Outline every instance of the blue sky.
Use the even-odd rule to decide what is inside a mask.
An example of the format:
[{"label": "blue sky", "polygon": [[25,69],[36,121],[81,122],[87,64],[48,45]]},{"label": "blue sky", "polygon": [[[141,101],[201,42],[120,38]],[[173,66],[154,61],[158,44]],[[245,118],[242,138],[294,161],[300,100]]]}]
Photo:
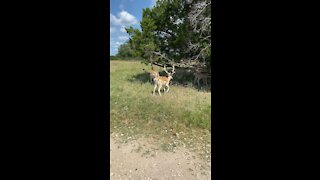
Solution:
[{"label": "blue sky", "polygon": [[155,4],[156,0],[110,0],[110,55],[114,55],[117,53],[118,47],[129,39],[129,37],[125,31],[124,28],[125,27],[133,26],[135,28],[139,28],[140,30],[140,24],[139,26],[142,16],[142,11],[144,8],[153,7]]}]

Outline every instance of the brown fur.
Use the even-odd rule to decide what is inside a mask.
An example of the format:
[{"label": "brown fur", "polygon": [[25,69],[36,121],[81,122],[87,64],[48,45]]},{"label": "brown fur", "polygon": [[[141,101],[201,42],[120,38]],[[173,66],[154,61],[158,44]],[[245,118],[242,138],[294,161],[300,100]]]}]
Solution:
[{"label": "brown fur", "polygon": [[164,87],[164,91],[167,93],[168,92],[170,88],[169,85],[172,78],[173,80],[173,74],[175,73],[174,70],[174,65],[173,67],[173,71],[170,73],[167,71],[165,67],[164,68],[165,71],[168,75],[168,77],[160,76],[154,78],[155,86],[154,85],[153,95],[155,95],[155,92],[158,86],[158,92],[161,97],[161,93],[160,91],[163,85],[167,87],[167,91]]},{"label": "brown fur", "polygon": [[153,67],[152,65],[151,68],[153,70],[147,71],[144,69],[142,70],[148,72],[149,74],[151,83],[155,81],[153,80],[157,77],[159,77],[159,72],[155,71]]},{"label": "brown fur", "polygon": [[205,85],[208,86],[208,80],[210,77],[211,76],[207,73],[202,72],[198,73],[195,73],[194,76],[195,76],[194,83],[197,83],[198,86],[200,86],[200,81],[202,80]]}]

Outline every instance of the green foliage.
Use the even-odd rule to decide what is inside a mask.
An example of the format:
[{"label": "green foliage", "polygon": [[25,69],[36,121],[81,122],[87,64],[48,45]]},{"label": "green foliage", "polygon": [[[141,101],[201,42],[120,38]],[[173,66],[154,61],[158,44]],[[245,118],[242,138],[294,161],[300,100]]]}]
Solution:
[{"label": "green foliage", "polygon": [[119,47],[117,56],[122,58],[135,57],[134,52],[134,51],[131,47],[129,43],[125,43],[125,44],[120,45],[120,47]]},{"label": "green foliage", "polygon": [[155,21],[152,17],[152,11],[148,8],[143,10],[143,19],[141,22],[141,31],[138,30],[131,27],[126,29],[128,34],[132,37],[129,41],[131,48],[134,49],[134,55],[139,56],[143,58],[145,63],[154,61],[154,57],[155,58],[153,53],[156,49],[156,44],[155,39],[154,32],[156,29]]},{"label": "green foliage", "polygon": [[122,57],[114,56],[110,56],[110,60],[122,60],[126,61],[127,60],[136,61],[140,61],[143,59],[140,57]]},{"label": "green foliage", "polygon": [[111,54],[110,59],[111,60],[119,60],[119,57],[115,56],[112,56]]},{"label": "green foliage", "polygon": [[154,18],[157,26],[156,33],[156,37],[159,43],[160,51],[173,60],[180,60],[183,56],[183,50],[185,47],[188,38],[188,32],[185,19],[187,15],[187,6],[184,6],[183,0],[173,0],[171,1],[167,0],[165,1],[158,2],[157,6],[153,9],[154,13]]},{"label": "green foliage", "polygon": [[[211,48],[211,15],[210,0],[195,0],[191,2],[184,0],[163,0],[157,2],[153,9],[147,8],[143,10],[142,19],[140,23],[141,31],[132,27],[126,29],[130,37],[129,43],[131,48],[131,55],[138,56],[143,58],[143,62],[148,63],[157,62],[161,64],[164,63],[168,63],[169,60],[179,64],[182,60],[187,61],[191,61],[195,60],[201,62],[206,62],[206,66],[210,66]],[[161,58],[154,52],[164,55],[167,58]]]}]

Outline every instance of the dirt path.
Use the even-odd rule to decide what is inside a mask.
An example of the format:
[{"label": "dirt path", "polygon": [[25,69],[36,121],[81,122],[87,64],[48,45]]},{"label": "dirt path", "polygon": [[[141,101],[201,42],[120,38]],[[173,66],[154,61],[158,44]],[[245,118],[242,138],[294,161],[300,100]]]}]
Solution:
[{"label": "dirt path", "polygon": [[123,180],[127,179],[138,180],[142,179],[163,180],[179,179],[188,180],[195,180],[193,179],[202,180],[211,179],[211,162],[206,162],[198,158],[196,154],[192,153],[186,149],[181,148],[174,152],[164,152],[151,143],[151,141],[146,139],[133,140],[127,143],[118,142],[117,139],[111,136],[110,141],[110,155],[111,159],[110,166],[110,179],[115,180]]}]

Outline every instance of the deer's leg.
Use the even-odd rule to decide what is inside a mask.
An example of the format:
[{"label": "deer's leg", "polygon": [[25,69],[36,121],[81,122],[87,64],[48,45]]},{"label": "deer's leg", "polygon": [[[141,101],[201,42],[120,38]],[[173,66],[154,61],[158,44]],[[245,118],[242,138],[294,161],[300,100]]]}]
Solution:
[{"label": "deer's leg", "polygon": [[163,89],[163,92],[167,91],[166,90],[165,86]]},{"label": "deer's leg", "polygon": [[197,77],[195,77],[194,80],[193,84],[196,85],[197,81]]},{"label": "deer's leg", "polygon": [[161,97],[161,92],[160,92],[162,85],[159,85],[158,88],[158,92]]},{"label": "deer's leg", "polygon": [[170,88],[169,89],[169,84],[166,85],[167,89],[166,93],[168,93],[168,92]]},{"label": "deer's leg", "polygon": [[157,87],[157,84],[155,84],[153,92],[153,95],[155,95],[155,91]]}]

